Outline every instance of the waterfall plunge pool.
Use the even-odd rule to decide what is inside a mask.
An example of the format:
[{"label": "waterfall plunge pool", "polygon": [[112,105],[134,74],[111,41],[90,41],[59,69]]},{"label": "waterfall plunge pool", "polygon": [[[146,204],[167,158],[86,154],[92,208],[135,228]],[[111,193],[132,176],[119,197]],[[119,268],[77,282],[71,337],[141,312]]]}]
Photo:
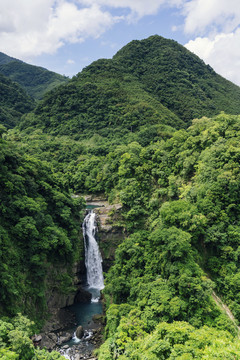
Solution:
[{"label": "waterfall plunge pool", "polygon": [[102,304],[100,301],[100,292],[104,287],[104,283],[102,267],[102,259],[96,239],[97,226],[96,221],[96,215],[91,208],[88,212],[85,218],[82,226],[83,230],[85,254],[86,277],[87,283],[84,289],[92,294],[92,299],[90,303],[77,303],[67,308],[74,313],[76,320],[76,326],[82,326],[84,330],[84,335],[82,339],[78,339],[74,333],[72,339],[68,342],[62,345],[69,345],[69,349],[61,351],[61,353],[68,359],[74,360],[75,356],[69,356],[69,350],[77,345],[82,353],[92,352],[95,346],[91,343],[91,339],[94,329],[99,328],[99,325],[93,322],[92,317],[98,314],[102,314]]}]

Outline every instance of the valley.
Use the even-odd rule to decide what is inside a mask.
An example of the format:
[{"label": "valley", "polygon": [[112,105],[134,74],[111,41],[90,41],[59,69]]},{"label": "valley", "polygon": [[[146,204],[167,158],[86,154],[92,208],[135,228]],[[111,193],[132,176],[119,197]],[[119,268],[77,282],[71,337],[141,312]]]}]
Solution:
[{"label": "valley", "polygon": [[[47,324],[54,324],[49,315],[77,302],[91,302],[83,289],[86,283],[87,269],[94,270],[95,261],[86,263],[89,243],[85,244],[81,225],[86,222],[86,203],[97,207],[89,218],[92,222],[88,238],[94,233],[101,253],[103,273],[96,287],[103,306],[102,324],[96,349],[87,355],[98,360],[217,359],[240,359],[239,331],[240,313],[240,206],[240,88],[214,72],[212,68],[175,41],[155,35],[140,41],[134,40],[125,46],[111,59],[101,59],[92,63],[71,79],[66,79],[46,73],[46,77],[53,80],[51,89],[33,99],[31,95],[39,93],[40,82],[30,96],[18,81],[17,74],[26,71],[26,65],[4,56],[9,62],[0,65],[0,85],[2,89],[0,127],[0,158],[1,196],[0,237],[1,245],[0,280],[0,354],[4,359],[51,360],[62,358],[55,345],[52,352],[34,346],[30,337],[41,332]],[[87,284],[91,284],[92,278],[88,277]],[[78,360],[76,353],[71,360]],[[31,68],[32,74],[39,70]],[[98,231],[93,227],[98,222]]]}]

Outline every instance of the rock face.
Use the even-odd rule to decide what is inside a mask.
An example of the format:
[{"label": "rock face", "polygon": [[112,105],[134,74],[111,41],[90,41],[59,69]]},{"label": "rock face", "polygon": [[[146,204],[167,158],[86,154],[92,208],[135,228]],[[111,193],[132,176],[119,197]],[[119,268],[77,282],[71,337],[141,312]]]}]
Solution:
[{"label": "rock face", "polygon": [[107,272],[111,266],[114,260],[115,256],[115,251],[118,245],[123,241],[126,236],[124,228],[118,225],[119,219],[121,216],[121,204],[116,204],[110,205],[107,201],[103,200],[97,200],[93,198],[93,200],[86,203],[90,205],[97,206],[94,211],[97,215],[98,228],[98,232],[97,236],[99,241],[99,247],[102,255],[103,261],[103,271]]},{"label": "rock face", "polygon": [[59,337],[58,341],[58,345],[61,345],[66,342],[70,340],[72,337],[71,333],[65,333],[65,334]]},{"label": "rock face", "polygon": [[53,350],[56,345],[56,341],[52,340],[48,335],[49,334],[43,334],[42,336],[42,340],[40,346],[42,348],[46,348],[48,350]]},{"label": "rock face", "polygon": [[[79,279],[79,272],[80,264],[77,263],[73,265],[71,272],[67,272],[65,265],[56,265],[50,268],[48,272],[47,281],[47,291],[46,296],[48,309],[50,313],[54,313],[58,309],[68,306],[72,305],[74,302],[75,296],[78,289],[80,280]],[[71,275],[73,280],[72,281],[73,289],[75,285],[75,290],[71,291],[70,293],[66,291],[64,284],[64,279]]]},{"label": "rock face", "polygon": [[[70,328],[75,326],[76,322],[76,320],[74,314],[68,310],[64,308],[62,309],[57,309],[50,315],[52,315],[48,321],[47,321],[42,329],[43,334],[46,334],[53,333],[61,331],[66,328]],[[52,336],[49,337],[52,339]]]},{"label": "rock face", "polygon": [[76,302],[86,302],[91,301],[91,294],[82,290],[81,284],[85,269],[83,259],[77,263],[74,264],[70,272],[72,275],[72,289],[73,289],[70,293],[66,291],[65,286],[61,283],[61,279],[63,279],[69,274],[66,269],[64,265],[60,266],[61,265],[49,269],[46,298],[50,318],[45,325],[42,331],[56,331],[68,326],[73,325],[75,321],[72,314],[64,310],[67,306],[73,305]]},{"label": "rock face", "polygon": [[74,300],[74,303],[86,303],[91,302],[92,294],[85,290],[86,289],[80,288],[79,288]]},{"label": "rock face", "polygon": [[[52,316],[42,330],[42,334],[41,347],[45,347],[50,350],[55,348],[69,339],[72,335],[62,331],[66,329],[76,328],[75,318],[65,307],[77,302],[90,302],[92,295],[81,287],[83,280],[86,271],[83,258],[78,263],[74,264],[72,271],[72,284],[76,289],[70,293],[63,294],[60,290],[62,285],[57,283],[57,279],[65,276],[67,272],[64,265],[49,270],[47,301],[48,308]],[[87,204],[95,206],[94,212],[97,214],[98,230],[97,237],[103,260],[103,270],[107,272],[113,262],[115,255],[115,251],[118,245],[122,242],[126,235],[123,228],[118,225],[121,218],[121,204],[110,205],[104,197],[95,197],[91,196],[86,198]],[[97,315],[93,320],[98,324],[99,328],[93,330],[93,334],[90,341],[97,347],[102,341],[102,328],[104,324],[104,317]],[[78,338],[85,339],[83,327],[79,326],[76,334]],[[74,352],[74,346],[70,349]]]},{"label": "rock face", "polygon": [[105,195],[86,195],[80,194],[78,195],[72,195],[75,197],[81,196],[85,199],[87,206],[91,206],[94,210],[97,215],[98,228],[98,232],[97,237],[99,241],[99,245],[103,261],[103,271],[108,271],[112,264],[115,256],[115,251],[118,245],[123,241],[126,236],[125,229],[119,225],[119,220],[121,217],[121,212],[122,204],[109,204]]}]

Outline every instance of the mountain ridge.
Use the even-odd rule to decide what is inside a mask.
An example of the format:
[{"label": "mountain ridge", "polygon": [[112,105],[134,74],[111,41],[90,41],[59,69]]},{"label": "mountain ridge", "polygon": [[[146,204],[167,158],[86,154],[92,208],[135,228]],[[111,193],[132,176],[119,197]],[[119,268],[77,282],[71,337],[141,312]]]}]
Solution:
[{"label": "mountain ridge", "polygon": [[[146,39],[140,40],[134,40],[126,45],[113,56],[113,59],[124,63],[134,75],[138,76],[148,89],[156,95],[163,104],[181,118],[185,118],[189,122],[196,117],[217,115],[217,112],[224,111],[233,114],[239,113],[240,107],[239,97],[240,95],[240,87],[225,79],[214,71],[210,65],[206,65],[204,61],[174,40],[169,40],[157,35],[153,35]],[[195,109],[189,112],[184,111],[183,106],[189,107],[189,100],[191,104],[193,95],[198,97],[198,102],[194,102],[192,108]],[[180,90],[176,92],[177,99],[171,96],[177,84]],[[233,101],[238,103],[233,105]],[[158,72],[155,71],[158,67]],[[217,90],[217,97],[215,93]],[[166,72],[168,76],[165,76]]]},{"label": "mountain ridge", "polygon": [[41,99],[46,92],[51,90],[55,87],[67,82],[68,78],[64,76],[48,70],[42,67],[37,66],[29,64],[0,52],[0,73],[6,76],[12,80],[18,83],[21,87],[25,89],[30,96],[37,100]]},{"label": "mountain ridge", "polygon": [[[29,119],[22,122],[22,128],[33,126],[41,127],[44,132],[63,135],[84,136],[91,136],[95,133],[105,136],[114,131],[135,132],[142,126],[157,124],[152,113],[161,111],[157,123],[169,125],[175,128],[188,127],[191,123],[192,119],[204,116],[214,116],[224,111],[230,114],[236,114],[240,112],[240,88],[214,72],[212,68],[177,42],[155,35],[143,40],[134,40],[118,51],[112,59],[99,59],[88,66],[75,76],[65,85],[47,94],[45,98],[37,107],[34,113],[34,120],[28,124]],[[138,87],[138,93],[132,90]],[[141,105],[145,102],[147,104],[145,108]]]},{"label": "mountain ridge", "polygon": [[2,52],[0,52],[0,65],[7,64],[13,61],[23,62],[21,60],[17,59],[6,54]]}]

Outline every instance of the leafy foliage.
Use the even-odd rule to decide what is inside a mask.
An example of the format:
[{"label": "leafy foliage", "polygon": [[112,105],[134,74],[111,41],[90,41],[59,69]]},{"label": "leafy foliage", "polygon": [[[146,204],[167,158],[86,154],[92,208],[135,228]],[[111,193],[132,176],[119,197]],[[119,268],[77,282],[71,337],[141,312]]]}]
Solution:
[{"label": "leafy foliage", "polygon": [[38,66],[31,65],[8,56],[0,52],[0,73],[15,82],[19,84],[29,95],[35,99],[41,99],[45,93],[62,84],[66,83],[68,80],[68,78]]},{"label": "leafy foliage", "polygon": [[[223,329],[235,334],[239,331],[234,323],[230,321],[213,300],[212,291],[214,286],[231,309],[237,321],[239,321],[238,279],[239,271],[238,254],[239,243],[238,238],[239,214],[236,200],[239,195],[239,159],[240,139],[239,135],[240,117],[222,114],[213,119],[203,118],[195,121],[187,131],[181,130],[177,132],[168,140],[143,148],[137,153],[139,161],[129,162],[129,156],[122,155],[113,175],[115,186],[115,196],[124,204],[122,216],[130,232],[134,232],[117,248],[115,264],[108,273],[104,292],[108,309],[107,314],[106,341],[99,351],[99,359],[194,359],[210,359],[239,358],[238,343]],[[122,183],[121,174],[133,181],[138,181],[142,169],[148,170],[150,187],[142,188],[141,192],[136,192],[136,182],[132,189],[127,188],[128,200],[122,201],[121,192],[125,190],[126,182]],[[141,203],[142,213],[132,213],[131,205]],[[156,335],[161,328],[164,328],[161,339]],[[148,230],[135,231],[139,226]],[[192,338],[187,335],[189,330],[194,334]],[[129,211],[134,215],[131,219],[128,215]],[[139,221],[143,215],[145,222]],[[121,166],[124,162],[124,172]]]},{"label": "leafy foliage", "polygon": [[[236,338],[240,319],[239,276],[239,243],[240,215],[238,203],[240,192],[239,184],[240,122],[239,109],[239,88],[219,76],[208,66],[175,42],[154,36],[142,41],[134,41],[118,52],[112,60],[100,60],[92,64],[66,84],[45,95],[33,112],[23,116],[20,126],[4,136],[15,143],[16,148],[9,147],[8,142],[2,141],[1,173],[3,189],[1,241],[3,245],[2,260],[3,308],[11,312],[28,295],[32,302],[44,298],[44,288],[39,285],[46,276],[47,268],[60,261],[68,263],[74,259],[74,250],[78,244],[75,224],[80,208],[67,196],[66,187],[77,193],[106,193],[110,202],[118,202],[123,206],[117,215],[118,224],[124,228],[127,237],[118,247],[114,264],[106,276],[104,295],[106,303],[106,340],[99,351],[99,360],[132,359],[239,359],[239,346]],[[233,322],[213,299],[213,288],[220,295],[235,317]],[[60,274],[58,280],[68,288],[72,286],[68,276]],[[17,263],[17,277],[15,280],[11,266]],[[35,288],[30,274],[41,280]],[[195,119],[189,128],[191,118],[217,115]],[[20,283],[21,295],[16,285]],[[225,114],[220,110],[225,110],[232,115]],[[25,260],[27,253],[30,259]]]},{"label": "leafy foliage", "polygon": [[7,320],[8,321],[0,320],[0,351],[1,359],[6,360],[50,360],[65,359],[60,354],[54,351],[51,354],[44,350],[36,349],[33,344],[30,338],[34,333],[34,323],[27,318],[19,314],[11,321]]},{"label": "leafy foliage", "polygon": [[182,121],[148,94],[142,87],[135,78],[130,76],[126,80],[124,77],[124,69],[115,64],[110,60],[99,60],[88,67],[80,74],[72,79],[67,85],[60,87],[46,95],[43,101],[39,104],[35,110],[35,115],[30,115],[24,118],[20,128],[35,126],[41,127],[46,132],[61,135],[70,135],[77,139],[83,139],[91,137],[96,133],[103,137],[118,138],[129,136],[145,125],[151,126],[150,131],[157,133],[159,124],[170,125],[176,127],[183,125]]},{"label": "leafy foliage", "polygon": [[12,81],[6,77],[0,74],[0,123],[9,128],[14,127],[19,120],[22,115],[32,110],[34,106],[34,102],[20,86]]},{"label": "leafy foliage", "polygon": [[147,130],[150,137],[156,135],[158,125],[169,125],[177,129],[190,125],[190,121],[196,117],[216,115],[222,110],[231,114],[238,114],[240,109],[240,88],[215,73],[210,67],[205,65],[199,58],[177,43],[157,36],[153,36],[141,41],[133,41],[123,48],[110,60],[100,59],[87,67],[65,85],[47,94],[44,99],[30,116],[25,117],[19,128],[23,129],[32,126],[40,128],[45,132],[55,135],[70,135],[77,140],[91,137],[95,134],[113,139],[126,137],[140,130],[141,126],[148,126],[143,135],[147,136]]},{"label": "leafy foliage", "polygon": [[175,41],[166,39],[156,35],[140,41],[134,40],[121,49],[113,58],[114,61],[124,64],[125,69],[131,74],[135,75],[143,85],[144,89],[153,95],[165,106],[189,125],[192,119],[197,117],[217,115],[221,110],[231,114],[239,114],[239,97],[240,91],[239,87],[226,80],[214,72],[214,70],[208,65],[206,66],[203,61]]},{"label": "leafy foliage", "polygon": [[0,176],[1,186],[0,195],[1,199],[0,212],[0,236],[1,250],[0,255],[1,259],[0,264],[0,313],[10,315],[19,311],[32,312],[32,308],[38,309],[38,315],[40,319],[46,308],[47,275],[51,265],[64,264],[70,275],[70,266],[79,252],[79,235],[79,223],[80,211],[83,205],[81,199],[72,199],[69,195],[61,182],[48,165],[27,155],[22,157],[10,143],[0,139]]},{"label": "leafy foliage", "polygon": [[189,360],[194,359],[216,359],[220,360],[227,359],[237,359],[240,355],[240,349],[238,340],[234,339],[227,331],[219,331],[206,326],[200,329],[196,329],[192,326],[185,322],[175,322],[171,324],[163,322],[158,325],[152,334],[146,334],[142,328],[142,324],[138,321],[136,317],[132,316],[122,319],[117,332],[112,339],[107,340],[100,350],[99,360],[110,360],[115,359],[124,360],[129,359],[138,360],[142,359],[149,360],[185,359]]}]

